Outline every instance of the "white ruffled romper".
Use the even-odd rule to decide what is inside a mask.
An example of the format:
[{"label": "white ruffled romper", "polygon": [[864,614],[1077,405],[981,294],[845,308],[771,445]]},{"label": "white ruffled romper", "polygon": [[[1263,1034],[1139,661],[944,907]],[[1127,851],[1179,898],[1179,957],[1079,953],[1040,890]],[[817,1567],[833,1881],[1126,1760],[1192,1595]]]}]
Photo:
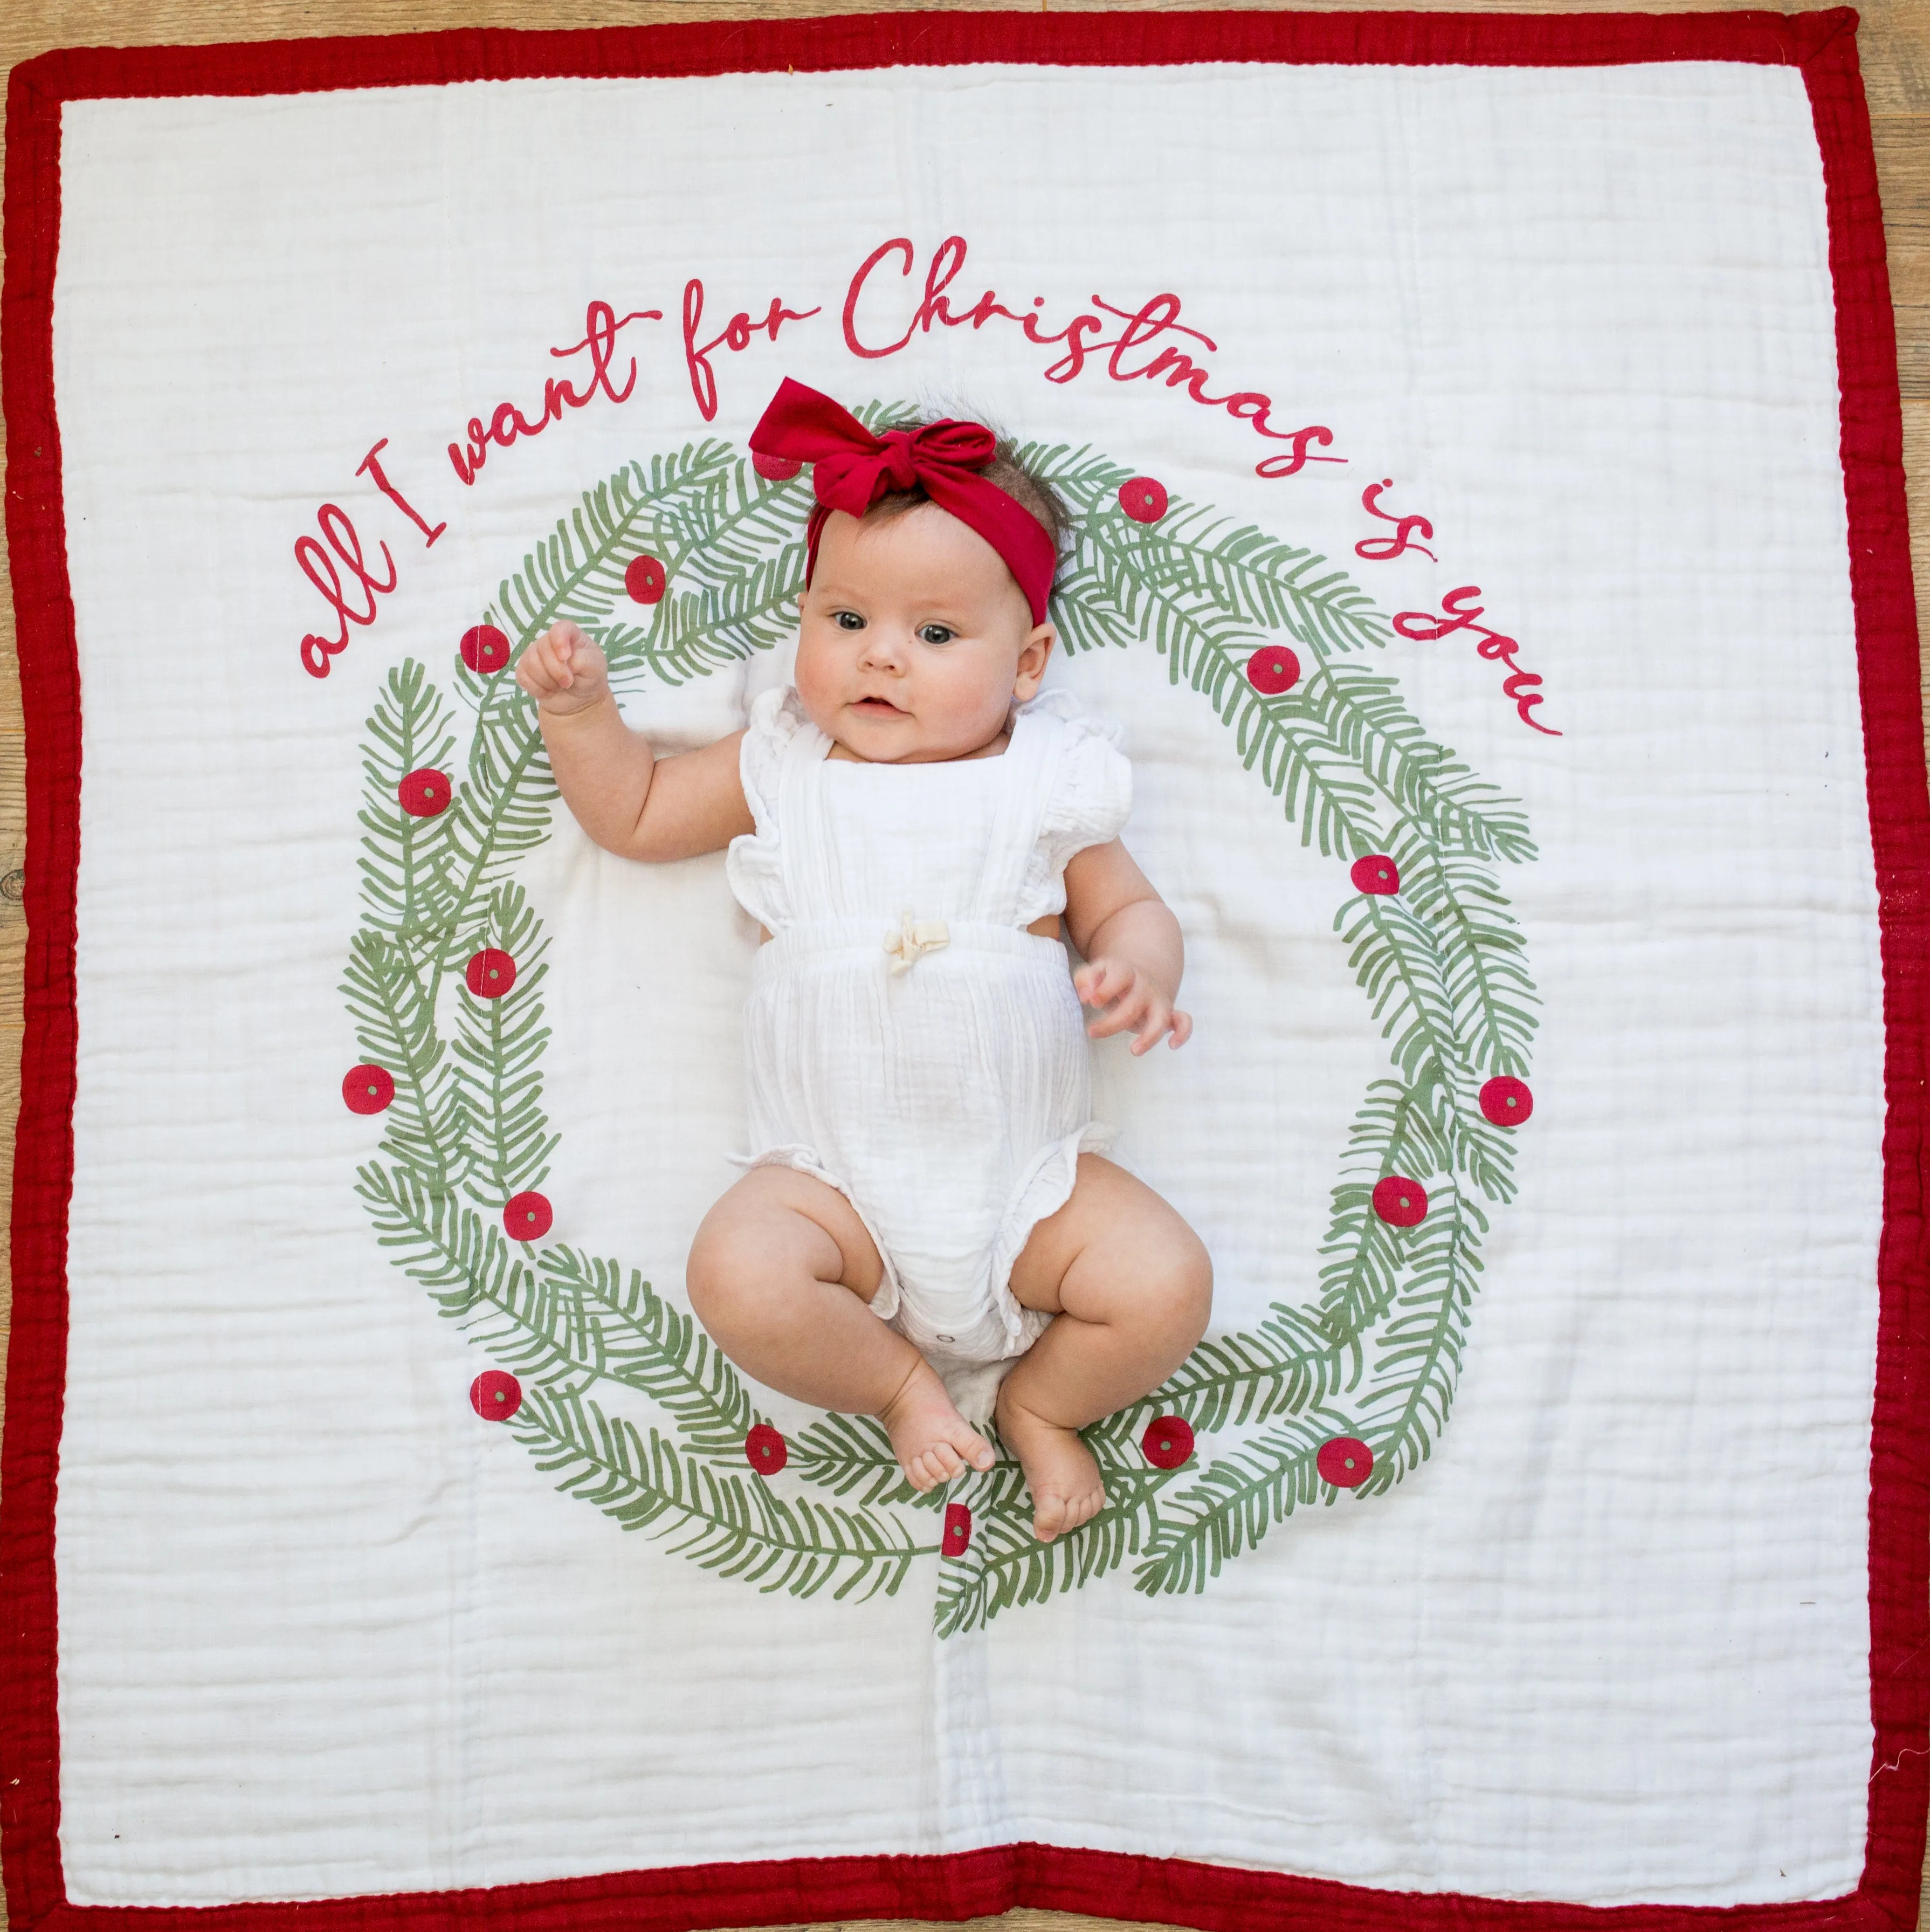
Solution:
[{"label": "white ruffled romper", "polygon": [[760,695],[742,742],[739,769],[756,830],[730,844],[727,876],[739,903],[773,935],[760,950],[745,1018],[751,1166],[788,1165],[828,1182],[850,1198],[878,1246],[885,1281],[871,1304],[934,1363],[969,1420],[985,1420],[1002,1376],[1050,1319],[1017,1304],[1008,1276],[1034,1226],[1068,1200],[1080,1151],[1107,1146],[1111,1132],[1093,1120],[1084,1018],[1060,943],[1025,930],[1034,920],[1064,910],[1064,866],[1077,851],[1117,837],[1131,808],[1131,770],[1106,727],[1083,716],[1067,693],[1047,692],[1017,710],[1005,752],[978,760],[893,766],[829,759],[832,745],[788,688]]}]

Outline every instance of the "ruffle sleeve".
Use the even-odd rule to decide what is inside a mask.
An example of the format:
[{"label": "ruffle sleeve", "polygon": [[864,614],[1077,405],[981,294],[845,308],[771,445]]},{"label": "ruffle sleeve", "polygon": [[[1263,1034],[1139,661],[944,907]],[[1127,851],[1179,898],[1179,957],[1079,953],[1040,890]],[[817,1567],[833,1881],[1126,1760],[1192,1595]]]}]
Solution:
[{"label": "ruffle sleeve", "polygon": [[740,743],[740,776],[746,800],[760,836],[768,828],[775,836],[778,797],[784,760],[800,728],[808,722],[793,686],[762,692],[753,701],[745,735]]},{"label": "ruffle sleeve", "polygon": [[727,850],[727,880],[739,903],[768,930],[775,933],[790,921],[790,912],[784,898],[778,807],[784,763],[800,730],[810,724],[793,687],[764,691],[754,701],[739,752],[740,780],[756,830],[733,839]]},{"label": "ruffle sleeve", "polygon": [[1131,812],[1133,784],[1131,764],[1118,747],[1119,727],[1086,714],[1068,692],[1044,692],[1021,709],[1020,716],[1038,716],[1050,719],[1061,736],[1058,757],[1021,893],[1019,918],[1021,923],[1062,911],[1066,903],[1063,874],[1068,862],[1080,851],[1118,838]]}]

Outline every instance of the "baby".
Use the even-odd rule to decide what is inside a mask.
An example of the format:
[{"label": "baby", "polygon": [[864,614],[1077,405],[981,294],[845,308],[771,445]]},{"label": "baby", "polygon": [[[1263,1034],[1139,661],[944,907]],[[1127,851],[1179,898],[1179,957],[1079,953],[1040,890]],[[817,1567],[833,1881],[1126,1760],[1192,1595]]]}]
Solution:
[{"label": "baby", "polygon": [[[1092,1118],[1086,1039],[1131,1032],[1134,1054],[1187,1040],[1192,1022],[1174,1006],[1183,964],[1178,922],[1116,837],[1130,806],[1131,770],[1107,736],[1062,694],[1038,694],[1056,635],[1045,614],[1065,512],[980,424],[943,422],[873,434],[830,400],[787,380],[751,440],[760,454],[815,465],[794,686],[757,700],[748,728],[703,749],[660,759],[619,715],[601,650],[567,622],[531,645],[520,664],[563,799],[590,837],[621,856],[663,862],[727,848],[730,885],[764,931],[745,1021],[751,1152],[695,1236],[687,1271],[692,1306],[725,1354],[757,1380],[810,1405],[879,1418],[910,1484],[923,1491],[995,1458],[972,1422],[990,1417],[1023,1466],[1041,1541],[1075,1529],[1104,1505],[1101,1472],[1077,1431],[1158,1387],[1200,1340],[1210,1311],[1211,1264],[1199,1239],[1164,1199],[1098,1152],[1110,1137]],[[1059,915],[1086,964],[1068,973]]]}]

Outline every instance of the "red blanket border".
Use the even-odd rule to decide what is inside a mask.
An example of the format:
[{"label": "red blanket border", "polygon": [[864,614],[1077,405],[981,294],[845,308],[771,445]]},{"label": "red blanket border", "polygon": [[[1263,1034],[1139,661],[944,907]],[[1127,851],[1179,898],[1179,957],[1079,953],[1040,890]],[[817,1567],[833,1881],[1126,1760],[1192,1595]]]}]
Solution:
[{"label": "red blanket border", "polygon": [[[1030,1905],[1232,1932],[1253,1926],[1372,1932],[1657,1932],[1716,1923],[1745,1932],[1914,1926],[1930,1777],[1930,1411],[1917,1391],[1930,1370],[1930,1295],[1924,1216],[1926,1016],[1930,1016],[1930,838],[1893,316],[1870,130],[1848,9],[1797,14],[1493,16],[1443,14],[905,14],[558,32],[482,31],[200,47],[55,51],[15,68],[9,84],[0,342],[8,454],[6,501],[28,740],[25,1026],[12,1236],[15,1298],[0,1495],[0,1580],[6,1617],[0,1673],[0,1830],[11,1921],[19,1932],[573,1932],[611,1925],[661,1932],[821,1918],[969,1916]],[[1573,66],[1694,59],[1799,66],[1806,82],[1824,169],[1838,322],[1842,441],[1886,992],[1887,1128],[1871,1505],[1872,1706],[1875,1736],[1866,1868],[1858,1888],[1841,1899],[1776,1906],[1608,1908],[1383,1892],[1242,1870],[1025,1843],[950,1856],[872,1856],[705,1865],[475,1891],[208,1908],[98,1908],[67,1902],[60,1856],[54,1514],[66,1351],[65,1253],[76,1038],[74,975],[81,738],[53,385],[52,297],[58,236],[61,104],[70,99],[270,93],[520,77],[662,76],[987,62],[1124,65],[1218,61]]]}]

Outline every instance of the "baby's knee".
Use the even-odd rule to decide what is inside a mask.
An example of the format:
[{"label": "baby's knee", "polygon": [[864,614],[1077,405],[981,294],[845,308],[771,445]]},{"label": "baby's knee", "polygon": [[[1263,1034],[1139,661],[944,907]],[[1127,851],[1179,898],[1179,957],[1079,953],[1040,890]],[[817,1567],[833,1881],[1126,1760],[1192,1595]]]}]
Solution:
[{"label": "baby's knee", "polygon": [[1213,1267],[1205,1244],[1190,1228],[1181,1224],[1167,1268],[1164,1270],[1163,1298],[1168,1319],[1176,1333],[1189,1347],[1203,1335],[1210,1318],[1213,1286]]},{"label": "baby's knee", "polygon": [[686,1287],[693,1312],[714,1337],[736,1328],[753,1316],[760,1274],[748,1232],[714,1215],[700,1228],[686,1262]]},{"label": "baby's knee", "polygon": [[1134,1262],[1131,1304],[1134,1320],[1157,1336],[1161,1349],[1179,1357],[1189,1352],[1203,1335],[1210,1318],[1213,1282],[1212,1262],[1205,1246],[1190,1227],[1176,1216],[1158,1229],[1143,1229]]}]

